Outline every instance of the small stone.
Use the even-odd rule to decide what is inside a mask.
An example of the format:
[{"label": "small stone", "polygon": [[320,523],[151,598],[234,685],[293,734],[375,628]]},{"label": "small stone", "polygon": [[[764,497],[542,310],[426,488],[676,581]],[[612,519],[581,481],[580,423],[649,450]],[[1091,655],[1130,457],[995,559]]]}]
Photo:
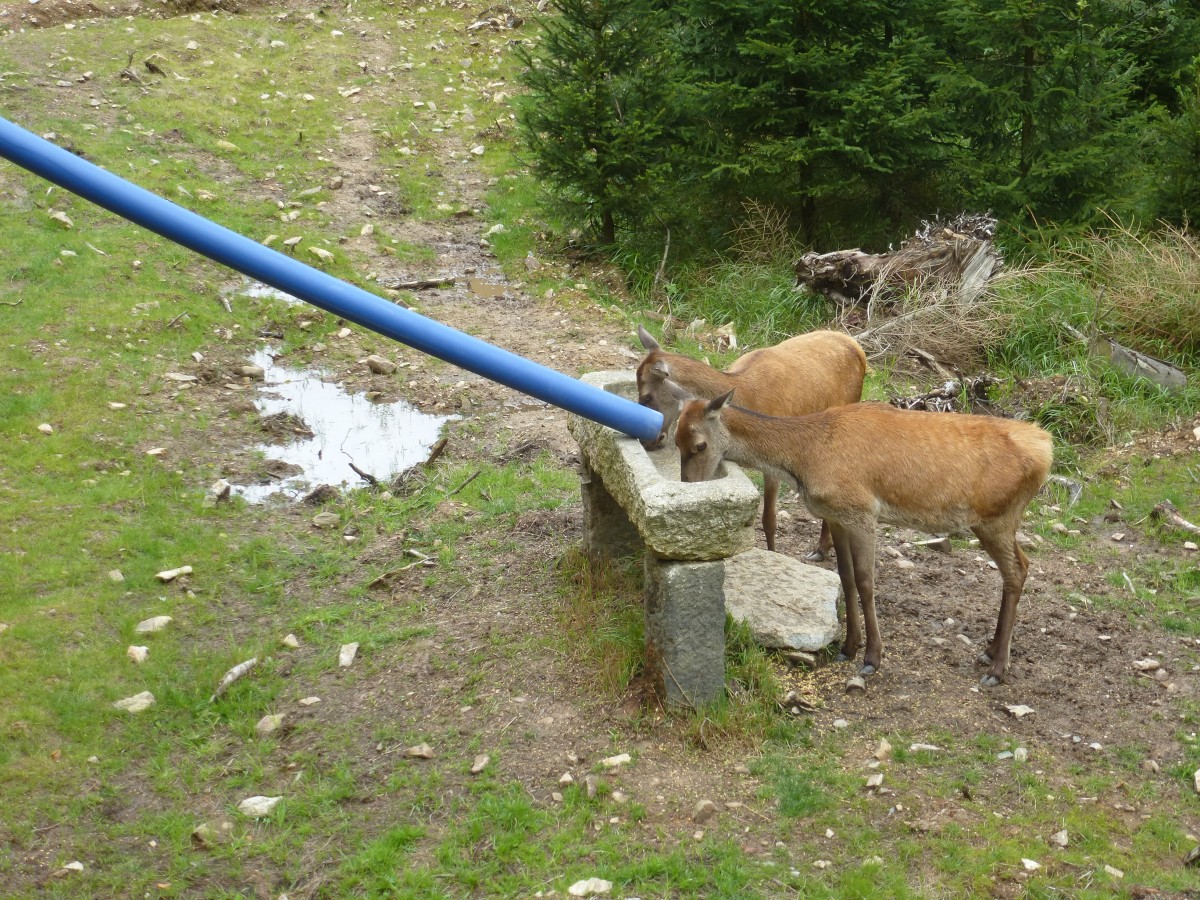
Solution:
[{"label": "small stone", "polygon": [[158,632],[162,630],[172,621],[172,617],[164,615],[160,615],[146,619],[138,623],[135,627],[135,632],[139,634],[152,633]]},{"label": "small stone", "polygon": [[847,720],[839,718],[840,719],[835,719],[832,723],[832,727],[836,729],[843,729],[848,727],[849,723]]},{"label": "small stone", "polygon": [[336,513],[329,511],[324,511],[319,513],[313,518],[312,523],[315,527],[325,529],[332,528],[340,523],[340,516]]},{"label": "small stone", "polygon": [[266,816],[281,802],[282,797],[253,796],[242,800],[238,805],[238,811],[251,818],[261,818]]},{"label": "small stone", "polygon": [[604,768],[616,768],[632,761],[631,756],[627,753],[623,753],[601,760],[600,763]]},{"label": "small stone", "polygon": [[374,231],[374,225],[370,223],[366,223],[360,230],[360,236],[367,237],[373,235]]},{"label": "small stone", "polygon": [[826,869],[832,865],[832,861],[821,859],[817,859],[812,864],[815,868],[820,869]]},{"label": "small stone", "polygon": [[145,691],[133,696],[117,701],[113,705],[114,707],[131,713],[139,713],[144,711],[154,705],[156,701],[154,696],[150,691]]},{"label": "small stone", "polygon": [[1193,777],[1194,781],[1194,786],[1197,793],[1200,794],[1200,769],[1197,769],[1194,773]]},{"label": "small stone", "polygon": [[241,377],[256,380],[263,380],[265,377],[265,370],[262,366],[254,365],[243,365],[238,368],[237,372]]},{"label": "small stone", "polygon": [[801,667],[809,669],[815,669],[817,665],[817,661],[814,654],[796,650],[789,650],[782,654],[789,664],[795,667]]},{"label": "small stone", "polygon": [[132,645],[127,648],[127,657],[135,663],[140,665],[145,662],[148,657],[149,651],[149,647]]},{"label": "small stone", "polygon": [[1123,541],[1125,537],[1125,533],[1121,532],[1117,532],[1119,533],[1114,533],[1110,536],[1112,541],[1117,542]]},{"label": "small stone", "polygon": [[365,361],[369,370],[377,374],[389,375],[395,372],[397,368],[397,363],[378,355],[373,354],[366,357]]},{"label": "small stone", "polygon": [[882,785],[884,778],[883,773],[875,773],[867,778],[865,787],[868,789],[873,789],[878,788]]},{"label": "small stone", "polygon": [[298,649],[300,645],[297,637],[294,634],[290,633],[281,640],[281,645],[289,649]]},{"label": "small stone", "polygon": [[878,760],[882,762],[890,758],[893,749],[891,744],[885,739],[881,739],[879,745],[873,755]]},{"label": "small stone", "polygon": [[1068,832],[1064,829],[1053,834],[1050,838],[1050,843],[1061,848],[1066,848],[1069,844],[1069,837]]},{"label": "small stone", "polygon": [[359,642],[353,642],[344,645],[340,648],[339,655],[339,667],[346,668],[350,667],[354,661],[359,647]]},{"label": "small stone", "polygon": [[705,799],[698,802],[695,807],[693,813],[693,821],[698,824],[703,824],[710,820],[717,812],[716,804],[712,800]]},{"label": "small stone", "polygon": [[552,801],[558,803],[562,803],[564,798],[562,793],[556,791],[551,793],[551,797]]},{"label": "small stone", "polygon": [[0,623],[0,634],[2,634],[6,631],[11,627],[6,623]]},{"label": "small stone", "polygon": [[1104,867],[1104,871],[1115,879],[1123,879],[1124,875],[1123,871],[1107,864]]},{"label": "small stone", "polygon": [[570,772],[565,772],[558,780],[559,785],[564,786],[568,786],[574,783],[574,779]]},{"label": "small stone", "polygon": [[1018,719],[1035,712],[1035,710],[1025,705],[1006,705],[1005,708],[1009,714]]},{"label": "small stone", "polygon": [[1041,868],[1041,864],[1031,859],[1025,858],[1021,860],[1025,870],[1030,872],[1035,871]]},{"label": "small stone", "polygon": [[72,861],[53,873],[51,876],[57,878],[79,873],[84,871],[84,863],[77,861]]},{"label": "small stone", "polygon": [[115,411],[125,409],[127,405],[122,402],[110,401],[107,405],[109,409]]},{"label": "small stone", "polygon": [[226,820],[217,820],[215,821],[202,823],[195,828],[191,835],[192,844],[197,849],[210,849],[215,846],[226,843],[232,839],[234,826],[233,822]]},{"label": "small stone", "polygon": [[174,569],[166,570],[157,573],[156,578],[161,582],[168,583],[183,575],[188,575],[193,573],[193,567],[185,565]]},{"label": "small stone", "polygon": [[588,774],[584,779],[586,799],[593,799],[596,797],[600,783],[599,778],[593,774]]},{"label": "small stone", "polygon": [[996,757],[998,761],[1004,761],[1009,760],[1014,758],[1014,754],[1010,751],[1004,751],[1000,753]]},{"label": "small stone", "polygon": [[307,706],[311,706],[321,702],[321,698],[314,696],[303,698],[298,701],[300,705]]},{"label": "small stone", "polygon": [[609,893],[613,886],[612,882],[597,877],[593,877],[585,880],[577,881],[568,888],[569,895],[573,897],[587,897]]},{"label": "small stone", "polygon": [[848,678],[845,685],[846,692],[861,691],[865,691],[866,687],[865,679],[861,676],[856,675]]},{"label": "small stone", "polygon": [[1096,742],[1088,743],[1088,747],[1094,751],[1100,751],[1104,748],[1100,743]]},{"label": "small stone", "polygon": [[256,734],[261,738],[269,735],[277,730],[281,727],[285,717],[284,714],[269,714],[263,716],[258,722],[255,727]]},{"label": "small stone", "polygon": [[407,748],[405,752],[405,756],[411,758],[426,759],[430,759],[434,758],[434,750],[426,743],[423,743]]},{"label": "small stone", "polygon": [[947,554],[952,553],[952,545],[949,536],[928,539],[916,542],[916,546],[925,548]]},{"label": "small stone", "polygon": [[125,580],[122,572],[117,569],[108,571],[108,578],[114,582],[122,582]]},{"label": "small stone", "polygon": [[911,752],[940,752],[942,748],[935,745],[923,743],[915,743],[910,745],[909,750]]},{"label": "small stone", "polygon": [[960,642],[969,647],[974,645],[972,641],[966,634],[959,633],[956,637]]},{"label": "small stone", "polygon": [[1146,658],[1134,661],[1131,665],[1135,670],[1143,672],[1153,671],[1159,668],[1161,664],[1159,660],[1154,658]]},{"label": "small stone", "polygon": [[896,560],[895,564],[897,568],[904,570],[910,570],[915,568],[915,563],[911,560],[904,558]]},{"label": "small stone", "polygon": [[94,755],[87,758],[87,762],[90,764],[97,764],[100,762],[100,758]]},{"label": "small stone", "polygon": [[52,425],[48,423],[43,423],[38,426],[38,431],[46,435],[52,434],[54,430]]},{"label": "small stone", "polygon": [[1023,548],[1030,548],[1035,546],[1035,541],[1029,536],[1022,532],[1018,531],[1015,536],[1016,541],[1019,546]]},{"label": "small stone", "polygon": [[1139,767],[1144,771],[1151,773],[1158,773],[1160,770],[1160,765],[1155,760],[1147,758],[1143,760],[1139,763]]},{"label": "small stone", "polygon": [[1190,541],[1185,541],[1182,546],[1185,550],[1194,552],[1200,549],[1200,545],[1198,545],[1194,542]]},{"label": "small stone", "polygon": [[486,768],[490,761],[489,755],[485,754],[480,754],[475,756],[470,770],[470,774],[475,775],[479,774]]},{"label": "small stone", "polygon": [[1068,529],[1066,525],[1060,522],[1055,522],[1051,527],[1052,531],[1058,534],[1068,534]]},{"label": "small stone", "polygon": [[883,547],[883,553],[890,558],[895,559],[899,559],[903,557],[903,555],[899,549],[891,546]]},{"label": "small stone", "polygon": [[1017,747],[1013,752],[1014,760],[1018,762],[1025,762],[1028,758],[1028,749],[1024,747]]},{"label": "small stone", "polygon": [[617,790],[612,792],[611,796],[613,801],[619,804],[627,803],[628,797],[624,792]]},{"label": "small stone", "polygon": [[73,222],[68,215],[58,210],[50,210],[47,214],[49,218],[61,224],[68,229],[73,227]]},{"label": "small stone", "polygon": [[157,447],[145,451],[145,455],[153,457],[163,456],[167,453],[167,449],[163,447]]},{"label": "small stone", "polygon": [[330,261],[334,259],[334,254],[320,247],[310,246],[309,248],[309,253],[324,262]]}]

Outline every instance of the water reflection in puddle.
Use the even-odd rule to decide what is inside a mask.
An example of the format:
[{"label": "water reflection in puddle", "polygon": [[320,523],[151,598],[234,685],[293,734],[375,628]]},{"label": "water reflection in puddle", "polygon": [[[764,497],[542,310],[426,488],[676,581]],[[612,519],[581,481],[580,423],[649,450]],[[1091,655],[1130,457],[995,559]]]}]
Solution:
[{"label": "water reflection in puddle", "polygon": [[370,402],[362,394],[348,394],[341,386],[322,381],[318,372],[285,368],[275,362],[266,350],[254,354],[253,363],[264,368],[264,381],[254,402],[264,417],[285,412],[302,419],[314,437],[298,439],[284,446],[264,443],[254,447],[266,456],[302,467],[303,472],[266,485],[234,485],[234,492],[255,504],[276,493],[296,499],[321,483],[337,487],[363,483],[348,465],[352,462],[360,469],[384,481],[424,461],[432,445],[438,440],[443,423],[452,418],[428,415],[403,402],[383,404]]},{"label": "water reflection in puddle", "polygon": [[303,300],[259,281],[248,280],[238,293],[243,296],[257,299],[260,298],[277,299],[290,306],[302,304]]}]

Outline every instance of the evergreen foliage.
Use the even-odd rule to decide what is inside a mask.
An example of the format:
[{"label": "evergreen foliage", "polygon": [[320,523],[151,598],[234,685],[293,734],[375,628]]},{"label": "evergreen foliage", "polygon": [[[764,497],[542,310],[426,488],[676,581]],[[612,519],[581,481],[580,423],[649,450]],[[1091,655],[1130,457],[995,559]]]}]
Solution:
[{"label": "evergreen foliage", "polygon": [[656,187],[666,182],[672,170],[672,161],[682,148],[674,124],[673,59],[656,14],[644,0],[550,0],[555,16],[543,19],[540,43],[517,48],[526,69],[522,79],[528,90],[518,109],[518,122],[534,168],[553,198],[597,231],[601,244],[612,245],[616,239],[618,222],[635,223],[647,214]]}]

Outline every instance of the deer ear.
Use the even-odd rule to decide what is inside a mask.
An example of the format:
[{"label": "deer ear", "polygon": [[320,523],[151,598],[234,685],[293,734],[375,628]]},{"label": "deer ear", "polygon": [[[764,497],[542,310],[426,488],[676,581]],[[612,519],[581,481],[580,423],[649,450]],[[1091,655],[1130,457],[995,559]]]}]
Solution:
[{"label": "deer ear", "polygon": [[649,351],[657,350],[661,349],[658,343],[643,326],[639,324],[637,332],[640,340],[644,348]]},{"label": "deer ear", "polygon": [[718,417],[723,409],[731,403],[734,391],[731,391],[710,401],[707,405],[706,409],[708,417]]},{"label": "deer ear", "polygon": [[670,378],[670,371],[665,361],[657,360],[651,366],[649,372],[657,378],[664,379]]}]

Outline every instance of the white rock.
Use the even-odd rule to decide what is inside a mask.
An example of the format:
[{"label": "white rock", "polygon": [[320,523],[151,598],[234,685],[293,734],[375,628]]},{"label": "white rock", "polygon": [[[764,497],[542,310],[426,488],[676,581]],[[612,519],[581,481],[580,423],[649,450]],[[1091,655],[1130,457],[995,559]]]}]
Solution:
[{"label": "white rock", "polygon": [[506,229],[502,222],[492,226],[485,232],[485,237],[490,237],[496,234],[503,233]]},{"label": "white rock", "polygon": [[289,649],[298,649],[300,645],[297,637],[293,634],[290,633],[281,640],[281,645]]},{"label": "white rock", "polygon": [[1131,665],[1136,671],[1152,671],[1158,669],[1161,665],[1159,660],[1154,658],[1145,658],[1143,659],[1134,661]]},{"label": "white rock", "polygon": [[311,247],[310,245],[309,250],[310,254],[325,262],[331,261],[334,257],[334,254],[320,247]]},{"label": "white rock", "polygon": [[366,357],[365,362],[369,370],[377,374],[382,374],[386,375],[394,373],[397,368],[397,364],[389,359],[378,355],[373,354]]},{"label": "white rock", "polygon": [[1124,875],[1123,871],[1110,865],[1104,865],[1104,871],[1116,879],[1123,879]]},{"label": "white rock", "polygon": [[1024,747],[1017,747],[1013,752],[1014,760],[1018,762],[1024,762],[1027,760],[1029,751]]},{"label": "white rock", "polygon": [[340,648],[339,655],[339,667],[346,668],[351,666],[356,656],[359,646],[359,642],[353,642],[344,645]]},{"label": "white rock", "polygon": [[904,570],[910,570],[915,568],[915,563],[911,560],[904,558],[896,560],[895,564],[897,568]]},{"label": "white rock", "polygon": [[724,593],[727,612],[737,621],[746,623],[760,645],[773,648],[813,652],[821,649],[837,639],[842,631],[836,611],[841,594],[840,580],[834,572],[801,562],[791,557],[755,548],[725,559]]},{"label": "white rock", "polygon": [[1200,545],[1198,545],[1194,542],[1190,541],[1185,541],[1182,546],[1185,550],[1192,551],[1196,551],[1200,549]]},{"label": "white rock", "polygon": [[1006,705],[1006,710],[1014,717],[1019,719],[1035,712],[1035,710],[1025,705]]},{"label": "white rock", "polygon": [[340,516],[336,513],[328,511],[323,511],[315,516],[312,521],[313,525],[318,528],[331,528],[340,523]]},{"label": "white rock", "polygon": [[52,425],[48,423],[43,423],[38,426],[38,431],[44,434],[48,435],[52,434],[54,430]]},{"label": "white rock", "polygon": [[434,751],[426,742],[407,748],[404,755],[410,758],[432,759],[434,756]]},{"label": "white rock", "polygon": [[128,647],[126,652],[129,659],[138,664],[144,663],[148,657],[149,647],[132,645]]},{"label": "white rock", "polygon": [[314,696],[310,696],[302,699],[298,701],[300,705],[309,706],[314,705],[321,702],[321,698]]},{"label": "white rock", "polygon": [[156,577],[160,582],[167,583],[183,575],[188,575],[193,573],[193,567],[186,565],[173,569],[165,570],[157,573]]},{"label": "white rock", "polygon": [[567,786],[574,783],[574,779],[570,772],[566,772],[559,778],[558,783],[563,786]]},{"label": "white rock", "polygon": [[115,582],[122,582],[125,580],[122,572],[117,569],[109,571],[108,575],[109,579]]},{"label": "white rock", "polygon": [[479,774],[486,768],[490,761],[490,757],[486,754],[478,754],[474,759],[470,771],[471,774]]},{"label": "white rock", "polygon": [[1200,794],[1200,769],[1197,769],[1194,773],[1194,786],[1197,793]]},{"label": "white rock", "polygon": [[922,751],[935,752],[941,751],[942,748],[935,745],[922,743],[915,743],[909,746],[909,752],[918,752]]},{"label": "white rock", "polygon": [[473,155],[482,156],[485,152],[485,147],[482,145],[477,145],[472,147],[470,151]]},{"label": "white rock", "polygon": [[616,768],[624,764],[632,761],[631,756],[627,753],[623,753],[604,759],[599,762],[606,768]]},{"label": "white rock", "polygon": [[1050,838],[1050,843],[1062,848],[1066,848],[1069,844],[1069,837],[1068,832],[1064,829],[1053,834]]},{"label": "white rock", "polygon": [[840,719],[836,719],[832,722],[832,726],[836,729],[843,729],[848,727],[849,723],[847,720],[839,718]]},{"label": "white rock", "polygon": [[708,799],[703,799],[696,804],[693,813],[693,821],[698,824],[703,824],[708,821],[716,814],[717,810],[716,804],[712,801]]},{"label": "white rock", "polygon": [[263,716],[255,726],[256,734],[260,737],[264,737],[272,733],[280,728],[285,718],[284,714],[269,714]]},{"label": "white rock", "polygon": [[6,632],[11,626],[5,623],[0,623],[0,634]]},{"label": "white rock", "polygon": [[251,818],[261,818],[270,814],[277,804],[281,801],[282,797],[251,796],[238,803],[238,811]]},{"label": "white rock", "polygon": [[872,789],[880,787],[883,783],[884,777],[883,773],[875,773],[867,778],[866,785],[865,785],[867,789]]},{"label": "white rock", "polygon": [[1035,871],[1041,868],[1041,864],[1031,859],[1026,858],[1022,858],[1022,863],[1026,871]]},{"label": "white rock", "polygon": [[609,893],[613,886],[612,882],[594,877],[579,881],[571,885],[568,889],[569,895],[573,897],[589,897]]},{"label": "white rock", "polygon": [[892,745],[885,739],[881,739],[878,747],[874,753],[874,757],[880,761],[888,760],[892,752]]},{"label": "white rock", "polygon": [[134,631],[139,634],[154,633],[162,630],[172,621],[172,617],[164,615],[149,618],[138,623]]},{"label": "white rock", "polygon": [[145,691],[133,696],[117,701],[112,705],[115,707],[131,713],[139,713],[149,708],[155,704],[155,697],[150,691]]}]

